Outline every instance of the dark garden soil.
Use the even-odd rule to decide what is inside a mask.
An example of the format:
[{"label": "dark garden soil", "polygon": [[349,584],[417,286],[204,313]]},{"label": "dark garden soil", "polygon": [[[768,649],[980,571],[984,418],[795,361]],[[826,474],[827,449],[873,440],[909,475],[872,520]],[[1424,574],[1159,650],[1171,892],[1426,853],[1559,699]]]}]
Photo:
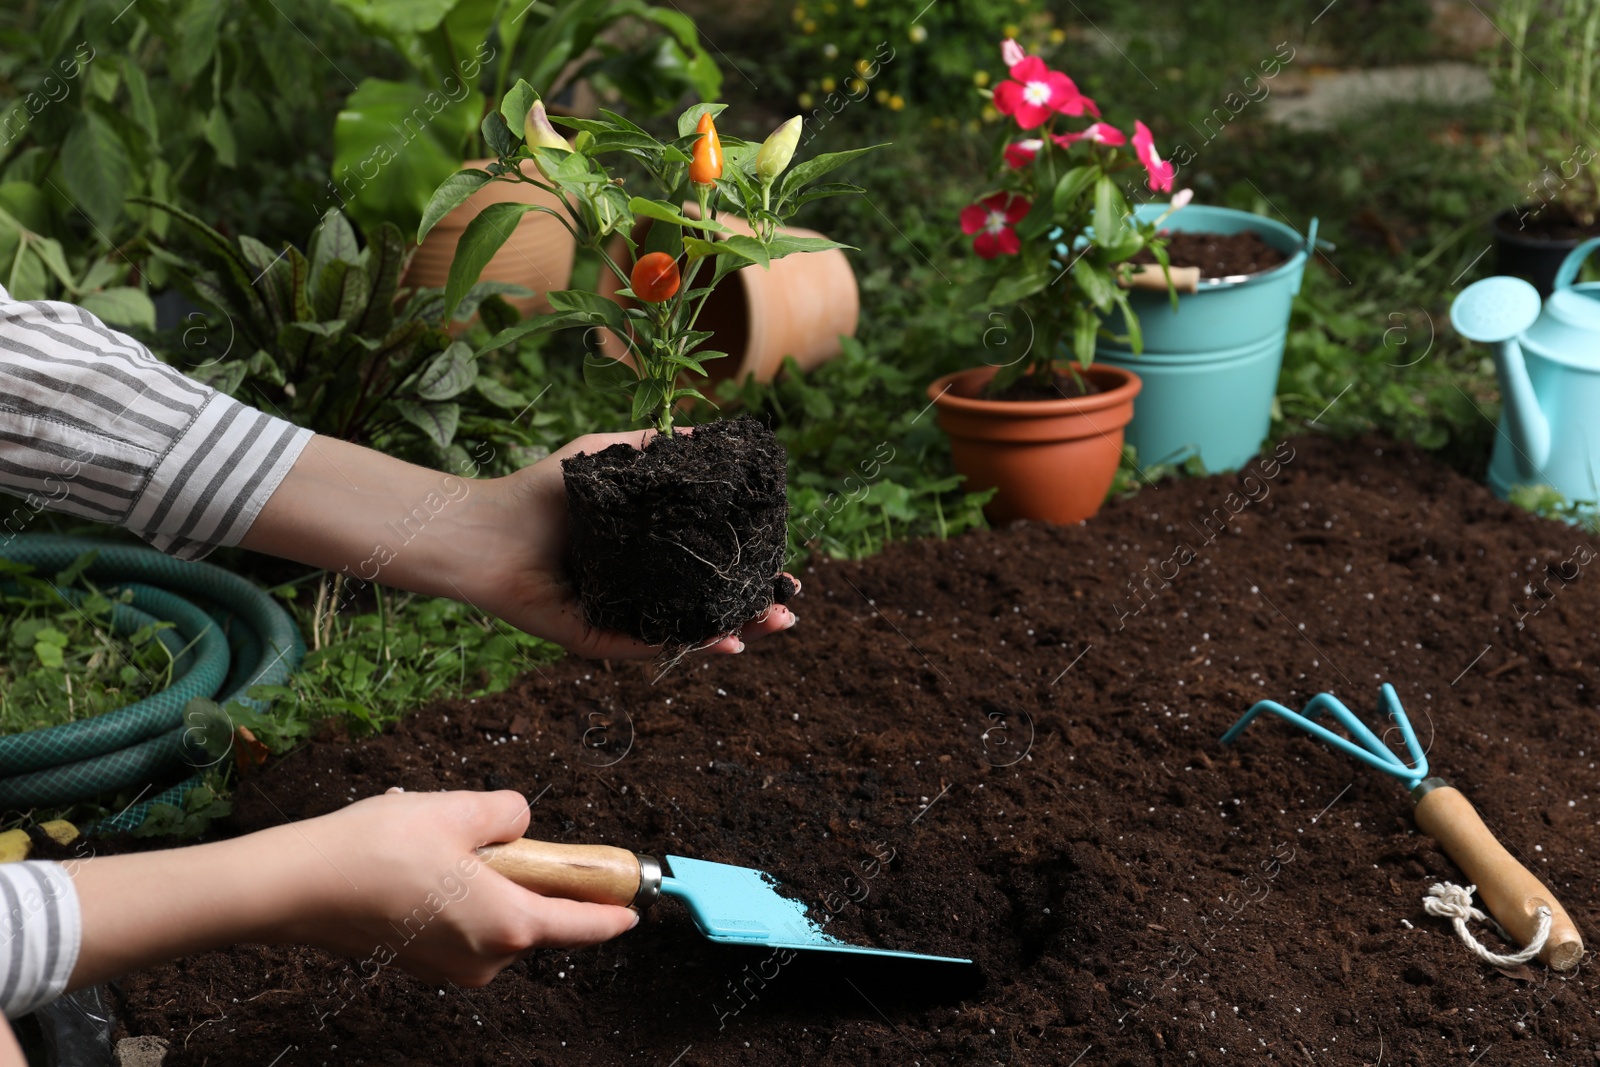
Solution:
[{"label": "dark garden soil", "polygon": [[[1167,234],[1167,250],[1171,267],[1200,267],[1202,277],[1217,278],[1251,274],[1269,270],[1285,262],[1287,258],[1284,253],[1270,245],[1252,230],[1227,235],[1201,231],[1177,231]],[[1146,250],[1133,256],[1132,262],[1156,263],[1154,256]]]},{"label": "dark garden soil", "polygon": [[1295,706],[1328,689],[1371,721],[1382,680],[1394,683],[1440,773],[1462,788],[1509,847],[1554,888],[1592,944],[1600,944],[1598,576],[1583,532],[1522,513],[1409,447],[1300,437],[1248,473],[1168,483],[1110,505],[1086,526],[1033,526],[895,546],[867,562],[813,562],[795,605],[803,624],[736,657],[689,659],[655,685],[645,666],[564,661],[497,697],[430,707],[379,739],[312,743],[241,786],[233,829],[244,831],[323,812],[396,784],[412,790],[514,786],[534,801],[532,835],[758,865],[783,879],[843,936],[882,946],[974,957],[978,968],[887,968],[814,954],[791,962],[705,943],[670,900],[636,931],[594,950],[541,953],[480,990],[436,989],[389,968],[364,984],[352,964],[308,949],[246,947],[133,974],[116,988],[127,1031],[171,1038],[174,1064],[1103,1064],[1591,1064],[1600,1050],[1600,1021],[1589,968],[1562,978],[1537,965],[1500,971],[1477,962],[1421,902],[1431,882],[1463,879],[1434,843],[1414,830],[1403,787],[1264,716],[1228,751],[1216,738],[1258,698]]},{"label": "dark garden soil", "polygon": [[1046,384],[1031,374],[1017,379],[998,391],[986,392],[982,399],[1008,402],[1071,399],[1081,398],[1101,392],[1100,388],[1084,376],[1055,372],[1050,383]]},{"label": "dark garden soil", "polygon": [[693,434],[657,435],[641,450],[622,443],[562,461],[572,528],[572,564],[587,621],[598,628],[618,631],[678,651],[736,631],[773,605],[787,541],[786,451],[767,427],[749,416],[699,426]]},{"label": "dark garden soil", "polygon": [[1578,241],[1600,234],[1600,222],[1583,223],[1563,204],[1546,204],[1538,208],[1530,205],[1506,213],[1494,220],[1496,227],[1508,236],[1521,238],[1525,240],[1557,242]]}]

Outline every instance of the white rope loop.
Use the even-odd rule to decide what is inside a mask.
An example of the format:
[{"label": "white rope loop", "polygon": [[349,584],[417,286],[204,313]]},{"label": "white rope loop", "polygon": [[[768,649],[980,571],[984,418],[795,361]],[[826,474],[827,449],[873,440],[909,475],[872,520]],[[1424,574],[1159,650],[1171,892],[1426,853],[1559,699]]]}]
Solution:
[{"label": "white rope loop", "polygon": [[[1445,882],[1432,885],[1423,901],[1424,911],[1433,916],[1451,919],[1458,935],[1463,944],[1483,961],[1495,966],[1509,966],[1524,963],[1536,957],[1546,944],[1552,924],[1552,910],[1545,905],[1537,909],[1538,925],[1533,941],[1520,951],[1510,954],[1497,954],[1488,949],[1473,936],[1467,925],[1468,921],[1494,921],[1471,904],[1477,886],[1461,887],[1452,883]],[[1512,940],[1496,922],[1496,928],[1507,941]]]}]

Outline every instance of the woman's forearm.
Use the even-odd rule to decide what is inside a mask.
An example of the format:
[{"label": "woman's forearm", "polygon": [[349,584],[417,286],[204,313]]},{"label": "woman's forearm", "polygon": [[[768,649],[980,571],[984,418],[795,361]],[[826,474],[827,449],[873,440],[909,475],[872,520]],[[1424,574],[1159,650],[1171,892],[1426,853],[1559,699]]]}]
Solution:
[{"label": "woman's forearm", "polygon": [[430,470],[334,438],[314,437],[240,543],[243,547],[345,574],[366,582],[376,581],[417,592],[461,598],[464,594],[460,577],[468,560],[486,556],[485,542],[500,540],[513,522],[504,505],[502,489],[497,481],[471,478]]},{"label": "woman's forearm", "polygon": [[69,988],[89,986],[175,957],[242,942],[279,942],[296,915],[315,905],[319,888],[334,871],[318,872],[310,842],[294,840],[293,828],[286,827],[230,840],[166,851],[90,858],[68,864],[78,896],[82,919],[82,942]]}]

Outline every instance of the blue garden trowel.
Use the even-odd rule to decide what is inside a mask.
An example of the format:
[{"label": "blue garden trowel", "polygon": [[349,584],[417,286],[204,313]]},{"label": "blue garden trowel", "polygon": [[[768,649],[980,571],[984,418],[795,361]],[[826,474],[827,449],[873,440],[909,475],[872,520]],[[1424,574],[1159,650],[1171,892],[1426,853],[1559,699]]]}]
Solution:
[{"label": "blue garden trowel", "polygon": [[665,862],[615,846],[562,844],[521,839],[483,847],[477,853],[487,866],[525,888],[547,896],[646,909],[663,894],[678,898],[687,908],[696,926],[707,939],[722,943],[969,964],[971,960],[849,945],[827,934],[806,913],[805,903],[779,895],[777,881],[765,871],[674,856],[665,856]]}]

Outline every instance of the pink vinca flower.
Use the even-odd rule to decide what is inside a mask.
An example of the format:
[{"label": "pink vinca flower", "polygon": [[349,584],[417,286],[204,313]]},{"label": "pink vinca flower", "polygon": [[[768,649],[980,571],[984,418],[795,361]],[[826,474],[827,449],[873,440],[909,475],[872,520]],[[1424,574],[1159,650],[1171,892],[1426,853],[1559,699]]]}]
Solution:
[{"label": "pink vinca flower", "polygon": [[1013,117],[1023,129],[1034,129],[1042,125],[1056,113],[1078,116],[1088,112],[1098,117],[1100,113],[1094,102],[1080,93],[1072,80],[1062,73],[1050,70],[1039,57],[1026,57],[1010,68],[1011,79],[1001,83],[994,91],[994,105],[1002,113]]},{"label": "pink vinca flower", "polygon": [[1057,135],[1051,138],[1063,148],[1068,148],[1071,144],[1080,140],[1086,140],[1111,146],[1119,146],[1125,144],[1127,140],[1126,136],[1115,128],[1103,122],[1096,122],[1080,132]]},{"label": "pink vinca flower", "polygon": [[1028,139],[1008,144],[1004,150],[1004,157],[1007,164],[1014,169],[1022,168],[1033,162],[1044,143],[1042,139]]},{"label": "pink vinca flower", "polygon": [[1163,161],[1155,148],[1151,131],[1140,121],[1136,121],[1132,144],[1139,159],[1148,172],[1148,187],[1153,191],[1171,192],[1176,167],[1169,161]]},{"label": "pink vinca flower", "polygon": [[975,235],[974,250],[981,258],[992,259],[1001,254],[1014,255],[1021,250],[1021,242],[1013,226],[1029,213],[1032,204],[1024,197],[1013,193],[999,192],[963,209],[959,221],[964,234]]},{"label": "pink vinca flower", "polygon": [[1002,60],[1008,69],[1020,63],[1026,58],[1026,54],[1018,42],[1011,38],[1007,38],[1001,42],[1001,50]]}]

